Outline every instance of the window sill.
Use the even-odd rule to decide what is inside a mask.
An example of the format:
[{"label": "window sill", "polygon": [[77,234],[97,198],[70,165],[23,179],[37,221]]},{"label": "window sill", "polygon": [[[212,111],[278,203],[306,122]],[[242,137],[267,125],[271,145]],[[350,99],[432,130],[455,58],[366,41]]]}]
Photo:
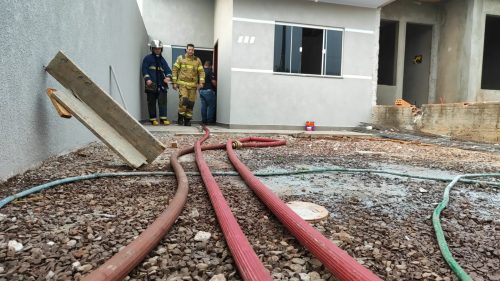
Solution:
[{"label": "window sill", "polygon": [[325,78],[343,79],[344,78],[343,76],[325,75],[308,74],[294,73],[276,72],[271,72],[275,75],[294,76],[306,77]]}]

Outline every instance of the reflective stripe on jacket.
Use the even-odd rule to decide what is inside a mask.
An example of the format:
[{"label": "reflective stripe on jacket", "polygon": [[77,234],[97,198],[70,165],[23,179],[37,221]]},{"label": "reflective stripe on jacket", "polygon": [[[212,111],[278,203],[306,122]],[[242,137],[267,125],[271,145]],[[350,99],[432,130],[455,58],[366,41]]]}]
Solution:
[{"label": "reflective stripe on jacket", "polygon": [[145,81],[150,80],[156,85],[158,85],[158,89],[165,91],[169,87],[163,81],[165,77],[172,77],[172,72],[168,64],[165,59],[161,56],[157,56],[153,54],[148,54],[150,55],[145,56],[143,60],[142,67],[142,71],[143,77]]},{"label": "reflective stripe on jacket", "polygon": [[173,75],[172,79],[174,83],[192,88],[196,87],[197,83],[205,83],[205,73],[200,59],[195,56],[189,57],[185,55],[180,55],[176,60],[173,66]]}]

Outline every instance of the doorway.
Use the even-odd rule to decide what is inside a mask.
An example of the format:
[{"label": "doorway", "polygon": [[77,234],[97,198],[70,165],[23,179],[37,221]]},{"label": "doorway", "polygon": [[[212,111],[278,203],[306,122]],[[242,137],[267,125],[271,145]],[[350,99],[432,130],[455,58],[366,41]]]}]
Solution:
[{"label": "doorway", "polygon": [[405,52],[403,87],[403,99],[414,105],[419,107],[423,104],[428,103],[429,93],[429,86],[432,39],[432,25],[408,23],[406,27]]},{"label": "doorway", "polygon": [[[195,46],[195,53],[194,55],[200,59],[203,65],[203,63],[208,60],[212,62],[213,56],[213,51],[212,49],[204,48],[196,48]],[[182,47],[172,46],[172,65],[174,64],[178,56],[186,54],[185,53],[185,47]]]}]

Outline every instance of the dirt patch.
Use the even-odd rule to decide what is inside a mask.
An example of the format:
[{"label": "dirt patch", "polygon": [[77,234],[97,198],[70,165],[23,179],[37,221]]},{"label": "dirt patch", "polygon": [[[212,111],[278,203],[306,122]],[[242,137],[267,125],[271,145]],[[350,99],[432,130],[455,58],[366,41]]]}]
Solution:
[{"label": "dirt patch", "polygon": [[[99,266],[142,232],[166,207],[176,190],[175,177],[153,177],[104,178],[67,184],[16,201],[0,209],[0,280],[77,279]],[[458,280],[444,262],[439,251],[430,219],[433,210],[442,197],[446,182],[377,174],[328,172],[324,173],[259,178],[285,201],[308,201],[323,205],[330,213],[328,219],[313,226],[384,280]],[[414,142],[373,139],[336,138],[306,139],[277,136],[288,141],[285,147],[237,150],[239,157],[254,172],[282,171],[328,167],[383,169],[418,175],[448,177],[465,173],[499,173],[500,154],[496,152],[473,151],[455,147],[451,148]],[[241,280],[217,222],[206,191],[199,176],[189,176],[190,192],[186,207],[172,229],[159,245],[126,279],[133,280],[209,280],[213,275],[222,274],[229,280]],[[497,188],[481,184],[460,184],[452,190],[449,208],[443,212],[442,224],[452,253],[457,260],[475,280],[500,280],[500,196]],[[322,265],[283,228],[281,224],[253,194],[239,178],[234,176],[216,176],[217,180],[238,221],[254,249],[276,280],[335,280]],[[5,197],[35,185],[64,177],[101,172],[131,171],[121,160],[101,144],[95,143],[77,152],[49,159],[41,166],[0,184],[0,198]],[[233,171],[224,151],[205,151],[204,156],[213,171]],[[155,162],[139,170],[148,171],[170,171],[168,160],[175,148],[169,148]],[[192,145],[197,137],[156,134],[166,144],[176,141],[181,148]],[[184,156],[181,162],[186,171],[197,171],[193,156]],[[196,242],[193,237],[200,231],[210,232],[212,236],[207,242]],[[23,244],[23,249],[17,252],[8,249],[8,242],[13,240]],[[224,143],[228,136],[214,136],[208,143]]]}]

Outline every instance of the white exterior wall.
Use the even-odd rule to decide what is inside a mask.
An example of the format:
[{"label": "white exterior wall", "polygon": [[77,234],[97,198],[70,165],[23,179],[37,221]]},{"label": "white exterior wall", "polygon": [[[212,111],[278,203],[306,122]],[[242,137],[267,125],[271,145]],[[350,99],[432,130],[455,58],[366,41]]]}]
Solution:
[{"label": "white exterior wall", "polygon": [[232,32],[233,0],[216,0],[215,7],[214,42],[218,42],[218,57],[217,92],[217,122],[223,124],[227,124],[231,123],[230,116],[232,95],[231,90],[232,79],[231,74],[232,48]]},{"label": "white exterior wall", "polygon": [[[170,67],[172,67],[172,51],[170,46],[185,47],[188,43],[192,43],[198,48],[206,48],[211,49],[214,45],[214,20],[215,0],[146,0],[142,2],[142,12],[145,25],[149,35],[150,39],[158,39],[168,46],[164,47],[163,55],[167,61]],[[177,120],[178,104],[178,92],[170,89],[168,95],[168,107],[167,114],[169,119]],[[200,105],[200,99],[198,95],[193,112],[193,120],[197,121],[201,120]],[[142,115],[143,119],[148,119],[147,107],[145,107]]]},{"label": "white exterior wall", "polygon": [[146,31],[135,0],[118,1],[106,0],[70,1],[58,0],[36,1],[32,0],[26,1],[4,0],[1,5],[0,14],[0,24],[2,31],[0,35],[0,85],[0,99],[0,180],[33,167],[47,158],[82,146],[96,139],[93,134],[74,118],[62,119],[57,114],[46,94],[47,87],[62,89],[61,85],[47,73],[43,69],[59,50],[63,51],[83,69],[100,87],[109,92],[118,103],[122,103],[116,87],[115,81],[110,79],[109,65],[113,67],[129,112],[135,119],[140,117],[140,65],[147,40]]},{"label": "white exterior wall", "polygon": [[[265,125],[284,127],[303,127],[306,120],[314,120],[319,127],[352,127],[369,120],[376,93],[376,73],[378,57],[377,50],[378,42],[379,10],[299,0],[234,0],[232,43],[230,116],[228,120],[231,127],[252,127]],[[273,21],[333,27],[345,29],[343,47],[343,78],[335,78],[289,75],[273,73],[274,47],[274,36],[275,28]],[[242,44],[237,42],[238,36],[255,36],[255,44]],[[252,22],[252,20],[261,20],[270,22]],[[224,53],[220,52],[219,58]]]}]

